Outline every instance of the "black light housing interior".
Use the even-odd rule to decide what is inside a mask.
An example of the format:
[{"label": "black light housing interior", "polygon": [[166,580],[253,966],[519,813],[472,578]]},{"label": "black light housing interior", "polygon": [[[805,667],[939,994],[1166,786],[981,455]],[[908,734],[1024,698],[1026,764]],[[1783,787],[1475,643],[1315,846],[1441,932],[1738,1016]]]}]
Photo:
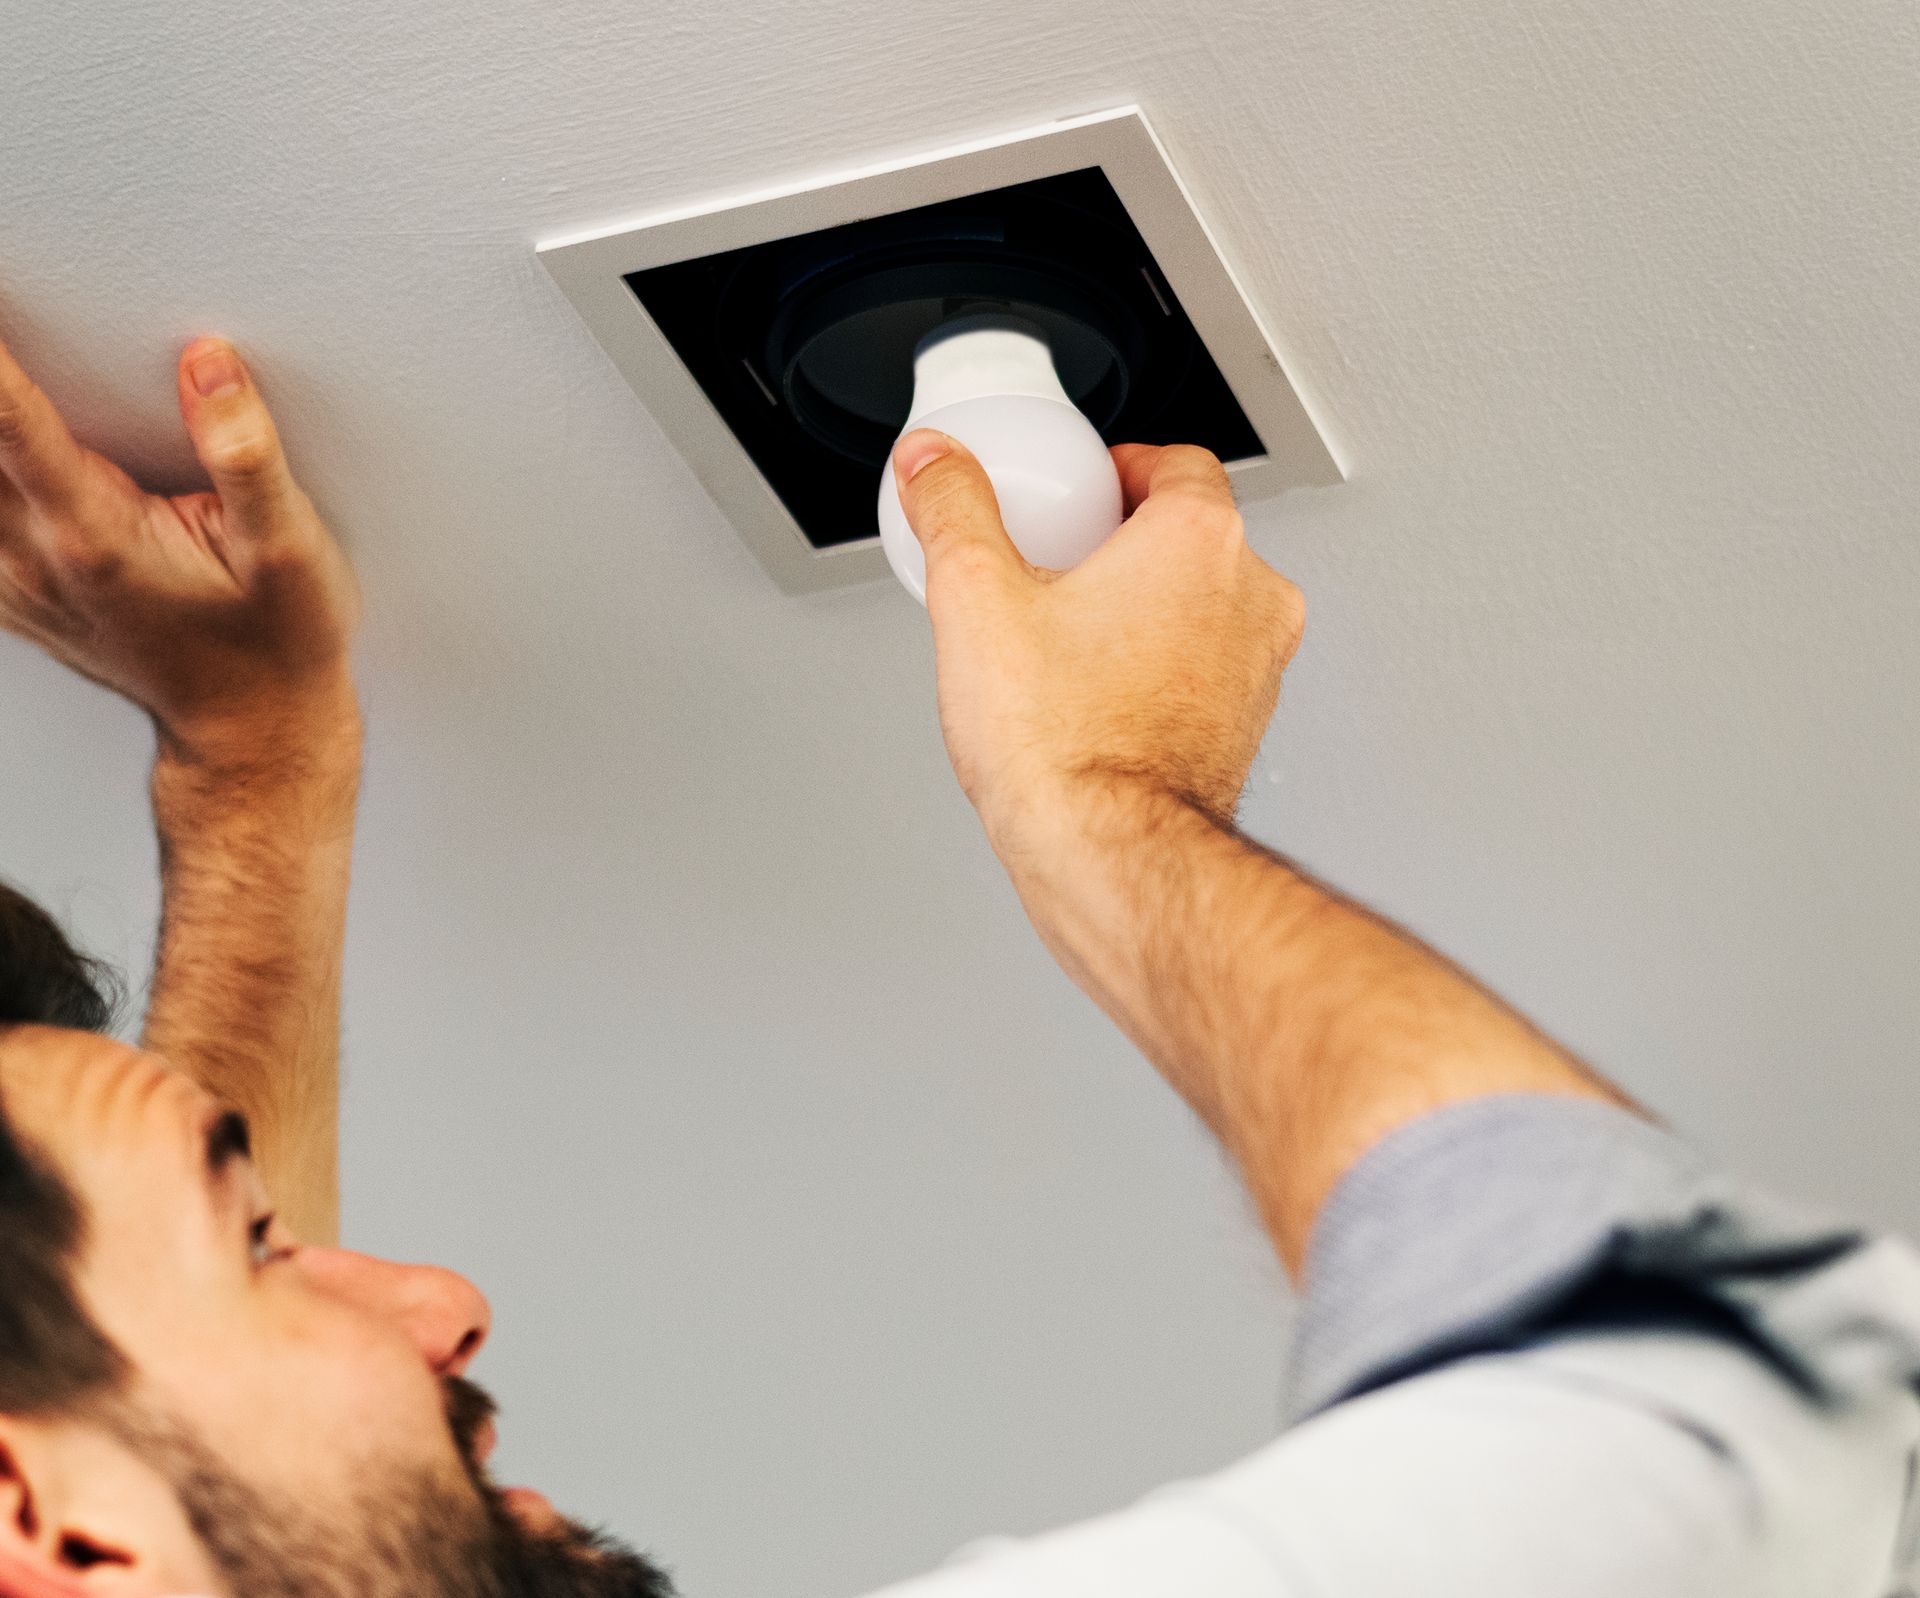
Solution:
[{"label": "black light housing interior", "polygon": [[1266,451],[1102,169],[1094,166],[778,240],[629,273],[625,281],[816,550],[872,538],[878,475],[911,407],[914,345],[932,328],[960,313],[995,308],[1026,317],[1047,331],[1064,387],[1109,442],[1199,443],[1229,462]]}]

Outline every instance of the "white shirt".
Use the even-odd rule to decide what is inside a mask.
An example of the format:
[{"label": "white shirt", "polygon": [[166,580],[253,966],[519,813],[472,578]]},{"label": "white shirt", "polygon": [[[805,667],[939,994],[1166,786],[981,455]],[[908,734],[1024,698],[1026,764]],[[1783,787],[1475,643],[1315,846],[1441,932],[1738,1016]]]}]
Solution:
[{"label": "white shirt", "polygon": [[1122,1511],[1032,1539],[972,1545],[941,1570],[873,1598],[1721,1598],[1898,1598],[1914,1556],[1913,1484],[1920,1453],[1920,1258],[1900,1242],[1805,1220],[1719,1181],[1679,1141],[1625,1113],[1587,1101],[1510,1096],[1445,1109],[1388,1139],[1344,1180],[1316,1230],[1292,1389],[1311,1413],[1258,1453],[1212,1476],[1169,1486]]}]

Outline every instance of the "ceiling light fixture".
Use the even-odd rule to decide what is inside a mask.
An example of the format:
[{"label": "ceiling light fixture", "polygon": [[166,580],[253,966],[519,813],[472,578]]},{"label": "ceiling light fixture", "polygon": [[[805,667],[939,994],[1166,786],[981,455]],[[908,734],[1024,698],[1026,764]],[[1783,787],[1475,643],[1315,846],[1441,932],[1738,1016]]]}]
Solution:
[{"label": "ceiling light fixture", "polygon": [[[976,379],[1014,396],[1065,409],[1063,439],[1092,434],[1103,444],[1197,442],[1223,459],[1243,504],[1297,485],[1335,484],[1343,476],[1294,381],[1139,108],[1127,106],[894,162],[542,242],[538,256],[773,579],[790,593],[868,579],[895,567],[911,589],[916,552],[884,536],[891,447],[923,406],[967,404],[958,397]],[[1016,457],[1024,487],[1006,486],[1003,498],[1075,497],[1037,468],[1034,442],[996,433],[1002,441],[978,450],[999,490]]]}]

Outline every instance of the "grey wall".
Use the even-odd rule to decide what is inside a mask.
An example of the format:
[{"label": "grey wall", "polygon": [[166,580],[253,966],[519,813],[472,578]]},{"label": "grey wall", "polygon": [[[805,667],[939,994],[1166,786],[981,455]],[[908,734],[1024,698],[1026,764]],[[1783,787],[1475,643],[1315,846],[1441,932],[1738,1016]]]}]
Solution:
[{"label": "grey wall", "polygon": [[[478,1371],[507,1402],[501,1470],[658,1547],[697,1598],[844,1597],[986,1532],[1034,1529],[1229,1458],[1270,1433],[1285,1308],[1274,1269],[1219,1158],[1033,942],[942,763],[923,614],[890,584],[791,601],[774,592],[531,258],[537,236],[1139,99],[1354,467],[1353,483],[1253,509],[1255,539],[1309,594],[1310,630],[1248,800],[1252,829],[1424,932],[1656,1104],[1755,1172],[1883,1219],[1920,1226],[1907,1126],[1920,1104],[1915,966],[1920,360],[1920,22],[1893,0],[1818,12],[1787,0],[1276,4],[883,6],[372,4],[33,7],[0,1],[8,58],[0,125],[0,328],[92,439],[158,480],[190,479],[171,399],[171,357],[194,331],[224,330],[253,354],[303,474],[355,553],[371,600],[363,673],[373,735],[349,962],[348,1229],[358,1245],[456,1264],[493,1292],[500,1327]],[[0,649],[0,867],[63,908],[103,950],[143,965],[154,902],[139,720],[10,643]]]}]

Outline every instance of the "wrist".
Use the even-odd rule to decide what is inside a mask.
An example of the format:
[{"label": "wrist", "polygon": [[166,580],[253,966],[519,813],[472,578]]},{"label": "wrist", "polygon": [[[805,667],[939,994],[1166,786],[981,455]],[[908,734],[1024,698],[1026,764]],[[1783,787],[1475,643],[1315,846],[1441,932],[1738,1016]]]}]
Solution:
[{"label": "wrist", "polygon": [[356,692],[350,676],[344,672],[211,714],[156,720],[156,769],[217,783],[244,783],[251,786],[282,780],[295,782],[359,772],[363,731]]},{"label": "wrist", "polygon": [[1113,770],[1092,770],[1028,788],[1018,796],[981,812],[991,845],[1023,895],[1046,887],[1058,872],[1073,878],[1073,863],[1091,850],[1105,854],[1164,843],[1170,830],[1216,829],[1219,825],[1201,807],[1155,778]]}]

